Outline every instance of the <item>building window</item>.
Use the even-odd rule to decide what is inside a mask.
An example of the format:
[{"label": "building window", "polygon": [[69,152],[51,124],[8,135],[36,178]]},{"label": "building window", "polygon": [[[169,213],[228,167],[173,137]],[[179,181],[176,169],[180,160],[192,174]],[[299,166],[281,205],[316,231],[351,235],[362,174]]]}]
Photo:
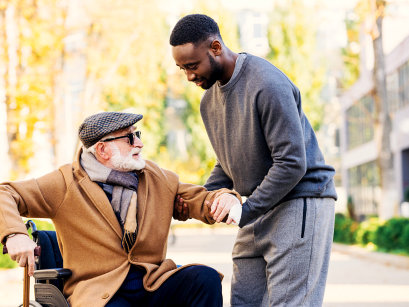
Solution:
[{"label": "building window", "polygon": [[389,114],[393,114],[400,109],[400,103],[399,82],[399,76],[398,71],[395,71],[395,72],[387,76],[387,90],[388,110]]},{"label": "building window", "polygon": [[380,198],[379,175],[378,169],[374,161],[373,161],[348,169],[348,183],[349,181],[348,192],[349,196],[351,196],[355,206],[355,210],[358,215],[377,215],[378,201]]},{"label": "building window", "polygon": [[358,101],[353,104],[346,112],[347,116],[347,145],[348,149],[352,149],[358,146],[366,143],[372,140],[374,136],[373,120],[374,116],[374,102],[372,96],[366,95]]},{"label": "building window", "polygon": [[406,62],[406,63],[399,68],[399,88],[400,108],[401,108],[409,105],[409,61]]}]

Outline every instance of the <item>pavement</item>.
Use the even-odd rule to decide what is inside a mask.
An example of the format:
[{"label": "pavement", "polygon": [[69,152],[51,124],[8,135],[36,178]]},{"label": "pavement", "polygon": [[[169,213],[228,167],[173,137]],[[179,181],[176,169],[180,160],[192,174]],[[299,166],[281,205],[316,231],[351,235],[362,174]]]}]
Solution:
[{"label": "pavement", "polygon": [[[409,257],[400,256],[374,252],[358,247],[339,244],[333,244],[324,303],[323,307],[398,307],[409,306]],[[185,228],[177,227],[175,231],[174,243],[168,245],[168,258],[172,258],[177,264],[196,263],[201,263],[210,265],[225,275],[222,284],[223,288],[224,306],[229,306],[230,288],[230,282],[232,273],[231,252],[237,230],[235,227],[205,227]],[[21,268],[0,271],[0,307],[7,307],[18,306],[22,302],[23,272]],[[29,292],[33,297],[33,291]]]},{"label": "pavement", "polygon": [[[334,243],[332,250],[326,289],[323,307],[398,307],[409,306],[409,257],[373,252],[363,248]],[[168,257],[174,259],[178,263],[200,262],[211,266],[225,274],[222,284],[223,288],[224,306],[229,306],[230,284],[232,273],[231,251],[233,246],[237,228],[199,228],[197,229],[176,229],[176,243],[168,247]]]}]

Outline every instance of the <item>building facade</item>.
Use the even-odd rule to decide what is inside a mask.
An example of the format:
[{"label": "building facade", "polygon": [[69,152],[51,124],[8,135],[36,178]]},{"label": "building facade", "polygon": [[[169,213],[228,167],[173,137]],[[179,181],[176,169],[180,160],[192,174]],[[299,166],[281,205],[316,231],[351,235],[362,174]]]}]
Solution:
[{"label": "building facade", "polygon": [[409,36],[407,36],[390,52],[385,57],[388,105],[388,111],[390,115],[392,124],[392,131],[390,135],[391,147],[393,154],[394,189],[388,196],[388,202],[381,201],[380,185],[378,169],[375,162],[377,157],[373,119],[374,109],[374,101],[371,94],[373,90],[372,72],[364,72],[356,83],[346,92],[340,98],[342,113],[341,138],[341,169],[343,186],[349,199],[354,203],[357,213],[364,216],[377,215],[386,219],[400,214],[400,204],[404,199],[405,190],[409,189]]}]

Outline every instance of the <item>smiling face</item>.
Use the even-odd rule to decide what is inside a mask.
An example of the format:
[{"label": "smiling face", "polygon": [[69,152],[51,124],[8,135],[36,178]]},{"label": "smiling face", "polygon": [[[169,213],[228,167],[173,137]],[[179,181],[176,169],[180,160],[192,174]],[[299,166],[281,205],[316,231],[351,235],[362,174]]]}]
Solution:
[{"label": "smiling face", "polygon": [[215,48],[215,40],[214,42],[207,40],[196,45],[189,43],[172,47],[172,54],[177,66],[182,70],[185,71],[188,81],[194,82],[198,86],[202,87],[204,89],[209,89],[216,81],[220,80],[223,74],[223,69],[221,64],[217,60],[216,56],[219,55],[220,50],[219,49],[220,44],[218,41]]}]

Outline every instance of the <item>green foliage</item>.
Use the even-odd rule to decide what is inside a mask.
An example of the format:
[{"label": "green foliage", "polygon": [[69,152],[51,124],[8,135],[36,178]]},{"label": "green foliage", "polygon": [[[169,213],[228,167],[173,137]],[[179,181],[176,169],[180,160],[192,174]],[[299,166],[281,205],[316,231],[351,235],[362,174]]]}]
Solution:
[{"label": "green foliage", "polygon": [[343,61],[344,67],[343,73],[341,79],[340,78],[341,87],[347,89],[356,82],[359,77],[360,71],[360,45],[359,36],[360,26],[360,22],[357,16],[354,12],[350,12],[346,17],[345,22],[347,37],[347,45],[341,49],[341,53]]},{"label": "green foliage", "polygon": [[218,0],[208,1],[194,0],[194,5],[193,11],[198,13],[207,15],[212,17],[217,23],[219,27],[221,35],[226,46],[234,52],[240,52],[239,47],[239,31],[238,26],[232,11],[222,3],[226,1]]},{"label": "green foliage", "polygon": [[300,90],[303,101],[303,108],[314,129],[318,130],[322,122],[323,116],[323,104],[320,96],[324,83],[325,68],[322,59],[314,58],[317,53],[316,36],[316,23],[308,16],[313,16],[313,9],[306,6],[303,1],[295,0],[296,1],[281,2],[275,6],[270,17],[270,22],[268,32],[268,36],[270,51],[266,58],[286,74],[296,85]]},{"label": "green foliage", "polygon": [[404,230],[409,224],[409,219],[405,218],[392,218],[384,223],[384,224],[378,227],[376,231],[374,243],[380,248],[384,249],[388,251],[395,249],[407,249],[408,246],[402,245],[407,239],[405,233],[405,238],[403,239]]},{"label": "green foliage", "polygon": [[359,224],[342,214],[338,212],[335,217],[334,238],[334,242],[337,242],[349,244],[359,244],[365,246],[370,245],[374,246],[377,250],[388,252],[409,253],[409,218],[393,218],[383,222],[376,217],[371,217]]},{"label": "green foliage", "polygon": [[347,201],[347,210],[349,218],[350,218],[355,221],[357,220],[356,214],[355,211],[355,204],[351,195],[349,195]]},{"label": "green foliage", "polygon": [[402,233],[400,237],[399,244],[405,252],[409,253],[409,223],[404,226]]},{"label": "green foliage", "polygon": [[378,37],[378,31],[375,20],[380,17],[383,19],[385,7],[388,3],[385,1],[357,0],[354,9],[347,14],[345,21],[347,40],[347,45],[341,50],[344,66],[343,74],[340,81],[342,87],[346,89],[355,83],[359,77],[360,73],[360,57],[361,45],[360,36],[362,28],[366,33],[371,35],[372,39]]},{"label": "green foliage", "polygon": [[370,243],[374,244],[376,237],[375,238],[377,229],[381,224],[381,223],[378,218],[373,217],[359,224],[359,226],[356,235],[356,239],[357,243],[358,243],[365,246],[369,244]]},{"label": "green foliage", "polygon": [[[178,70],[168,76],[169,98],[176,99],[183,99],[186,103],[186,108],[182,111],[181,118],[183,125],[187,132],[187,147],[188,156],[184,159],[166,150],[166,148],[161,148],[161,154],[156,158],[160,165],[168,168],[179,174],[181,181],[199,184],[204,184],[216,162],[216,157],[209,140],[203,123],[200,114],[200,101],[203,94],[203,90],[192,83],[187,81],[183,72]],[[227,47],[235,52],[239,52],[239,46],[238,27],[233,15],[222,5],[221,1],[216,0],[208,2],[198,1],[194,1],[194,7],[193,11],[208,15],[215,19],[219,26],[222,38]],[[193,12],[187,12],[182,14],[191,13]]]},{"label": "green foliage", "polygon": [[17,267],[17,263],[10,258],[7,254],[5,255],[2,254],[3,246],[4,245],[0,244],[1,251],[0,252],[0,268],[13,268]]},{"label": "green foliage", "polygon": [[335,216],[334,237],[334,242],[338,242],[343,243],[352,244],[356,243],[356,234],[358,227],[358,223],[347,217],[343,214],[338,212]]},{"label": "green foliage", "polygon": [[166,16],[158,9],[159,1],[128,0],[116,2],[101,0],[103,1],[91,2],[87,8],[87,12],[94,21],[88,33],[87,40],[88,45],[93,47],[87,49],[88,73],[88,79],[94,79],[102,91],[97,91],[95,95],[102,95],[95,100],[102,102],[97,109],[112,111],[120,111],[125,110],[143,114],[144,118],[138,125],[142,131],[143,140],[146,144],[144,151],[145,156],[150,159],[156,160],[160,153],[160,149],[166,137],[166,133],[164,129],[167,88],[166,90],[167,77],[164,59],[170,57],[168,46],[168,29],[165,22]]},{"label": "green foliage", "polygon": [[[7,69],[4,76],[7,81],[6,85],[7,129],[9,144],[9,153],[13,164],[12,169],[11,179],[23,176],[30,171],[30,159],[35,151],[33,140],[34,133],[51,127],[52,121],[52,103],[57,74],[56,67],[62,53],[64,28],[64,8],[58,5],[58,0],[40,0],[35,2],[26,0],[11,1],[6,5],[15,8],[15,15],[0,25],[0,31],[5,34],[2,39],[15,42],[10,44],[0,44],[1,48],[0,54],[8,55],[3,60],[8,62]],[[15,31],[16,36],[11,38],[7,36],[13,31],[4,31],[7,27]]]},{"label": "green foliage", "polygon": [[49,220],[48,219],[44,220],[35,219],[31,219],[35,224],[38,230],[46,230],[55,231],[55,228],[53,223]]}]

